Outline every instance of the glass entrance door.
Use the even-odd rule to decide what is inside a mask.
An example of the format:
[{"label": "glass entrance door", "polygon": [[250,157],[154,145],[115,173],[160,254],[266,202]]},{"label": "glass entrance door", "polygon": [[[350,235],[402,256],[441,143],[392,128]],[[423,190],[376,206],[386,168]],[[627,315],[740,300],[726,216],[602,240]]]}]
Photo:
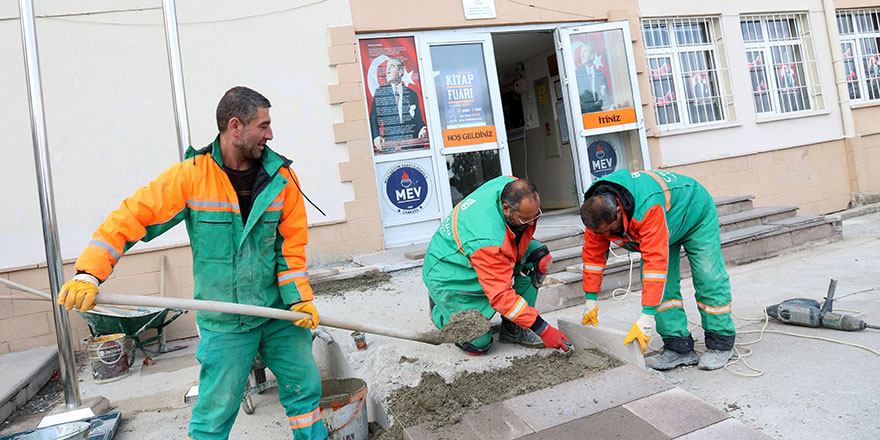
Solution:
[{"label": "glass entrance door", "polygon": [[468,194],[487,181],[504,174],[512,174],[501,106],[500,92],[494,59],[494,53],[490,34],[464,34],[453,32],[427,34],[421,38],[420,53],[425,70],[424,79],[425,95],[430,134],[432,141],[438,180],[446,179],[447,185],[439,184],[441,207],[445,215]]},{"label": "glass entrance door", "polygon": [[628,22],[612,22],[556,29],[554,35],[559,64],[564,100],[569,122],[573,159],[578,168],[577,179],[579,198],[583,197],[584,192],[592,181],[619,169],[626,168],[633,171],[650,168],[643,114],[635,70]]}]

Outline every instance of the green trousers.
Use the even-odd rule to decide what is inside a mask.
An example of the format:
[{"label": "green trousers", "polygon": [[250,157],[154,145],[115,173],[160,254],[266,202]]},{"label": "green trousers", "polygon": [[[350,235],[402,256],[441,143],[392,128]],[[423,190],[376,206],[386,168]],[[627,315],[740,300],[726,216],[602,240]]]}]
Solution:
[{"label": "green trousers", "polygon": [[198,401],[194,407],[189,427],[188,438],[195,440],[227,439],[240,407],[249,373],[256,355],[260,354],[265,364],[274,374],[278,383],[279,398],[286,411],[295,440],[327,439],[328,433],[321,419],[319,404],[321,393],[321,380],[312,352],[311,332],[286,321],[273,319],[254,329],[243,333],[221,333],[200,329],[201,337],[195,357],[201,364]]},{"label": "green trousers", "polygon": [[[429,285],[429,294],[435,305],[432,311],[432,319],[435,326],[442,329],[454,313],[473,309],[477,310],[490,320],[496,312],[490,305],[488,297],[482,291],[476,292],[465,292],[450,290],[432,290]],[[538,290],[532,283],[530,277],[514,276],[513,288],[531,307],[535,306]],[[490,331],[470,342],[475,347],[479,349],[487,347],[492,339]]]},{"label": "green trousers", "polygon": [[663,338],[665,348],[684,353],[693,349],[693,340],[688,330],[688,323],[681,296],[680,251],[684,248],[691,268],[696,300],[701,318],[701,325],[705,333],[707,349],[727,350],[733,347],[735,336],[735,330],[731,315],[732,303],[730,285],[721,249],[719,221],[716,207],[712,204],[706,204],[699,224],[679,242],[670,245],[666,284],[662,300],[656,316],[656,330]]}]

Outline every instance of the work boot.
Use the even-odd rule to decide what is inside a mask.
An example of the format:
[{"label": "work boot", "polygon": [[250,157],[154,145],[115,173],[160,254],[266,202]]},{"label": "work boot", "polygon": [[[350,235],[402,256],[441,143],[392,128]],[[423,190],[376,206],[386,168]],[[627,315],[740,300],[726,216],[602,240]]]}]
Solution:
[{"label": "work boot", "polygon": [[660,354],[645,358],[645,366],[657,370],[669,370],[682,365],[693,365],[698,363],[700,359],[696,352],[692,350],[685,353],[679,353],[665,348]]},{"label": "work boot", "polygon": [[488,351],[492,344],[491,338],[488,345],[482,348],[479,348],[472,344],[468,342],[460,343],[455,343],[454,345],[459,348],[467,354],[474,356],[484,355]]},{"label": "work boot", "polygon": [[505,343],[514,343],[533,348],[543,348],[545,346],[541,338],[531,330],[520,327],[511,321],[503,318],[499,338],[500,342]]},{"label": "work boot", "polygon": [[702,370],[715,370],[726,366],[728,362],[734,353],[733,348],[726,350],[722,350],[708,349],[700,356],[698,368]]}]

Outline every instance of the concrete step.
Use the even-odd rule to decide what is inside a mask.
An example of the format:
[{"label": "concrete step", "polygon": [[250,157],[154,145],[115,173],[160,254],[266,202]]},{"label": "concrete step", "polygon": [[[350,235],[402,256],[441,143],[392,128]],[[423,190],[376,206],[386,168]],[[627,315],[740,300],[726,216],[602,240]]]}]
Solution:
[{"label": "concrete step", "polygon": [[[841,240],[840,221],[836,216],[795,216],[764,224],[751,226],[735,231],[721,233],[722,251],[727,265],[737,265],[772,257],[806,245]],[[561,272],[552,271],[546,278],[537,302],[537,308],[543,312],[569,307],[583,302],[583,298],[581,261],[576,261]],[[599,298],[608,299],[616,289],[641,290],[640,272],[641,262],[639,253],[631,253],[633,261],[631,271],[629,258],[626,251],[620,249],[615,256],[608,259]],[[680,264],[682,279],[690,276],[689,262],[682,251]],[[553,253],[565,256],[574,254],[574,250],[564,249]],[[577,248],[578,257],[581,249]]]},{"label": "concrete step", "polygon": [[779,206],[777,207],[757,207],[744,211],[719,217],[720,227],[722,233],[745,228],[751,226],[766,224],[796,216],[798,206]]},{"label": "concrete step", "polygon": [[719,216],[724,216],[749,210],[753,208],[753,204],[752,200],[756,197],[753,195],[741,195],[737,196],[714,197],[714,199]]}]

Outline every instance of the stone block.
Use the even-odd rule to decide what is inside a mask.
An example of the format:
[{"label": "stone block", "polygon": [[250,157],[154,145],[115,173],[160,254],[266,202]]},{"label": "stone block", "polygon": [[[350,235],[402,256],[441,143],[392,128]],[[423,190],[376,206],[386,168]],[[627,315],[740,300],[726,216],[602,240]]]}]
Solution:
[{"label": "stone block", "polygon": [[362,71],[359,64],[355,63],[347,63],[345,64],[340,64],[336,66],[338,83],[340,84],[345,83],[362,83]]},{"label": "stone block", "polygon": [[359,120],[357,121],[351,121],[333,124],[334,142],[339,143],[355,140],[368,138],[368,132],[365,120]]},{"label": "stone block", "polygon": [[373,174],[369,177],[353,179],[351,180],[354,190],[355,199],[358,199],[372,197],[377,197],[378,193],[377,185]]},{"label": "stone block", "polygon": [[7,277],[9,280],[36,290],[48,290],[50,287],[49,282],[48,271],[45,267],[22,270],[8,273]]},{"label": "stone block", "polygon": [[[10,350],[11,352],[15,352],[27,350],[38,347],[42,347],[56,345],[57,341],[56,334],[51,333],[33,337],[21,339],[9,342]],[[71,341],[74,348],[80,346],[79,341]]]},{"label": "stone block", "polygon": [[[0,320],[6,319],[12,317],[13,315],[12,305],[12,301],[7,299],[0,299]],[[2,293],[5,295],[9,295],[11,292],[7,289]],[[0,288],[0,291],[2,291],[2,288]]]},{"label": "stone block", "polygon": [[16,409],[15,403],[11,401],[7,401],[0,406],[0,422],[5,421]]},{"label": "stone block", "polygon": [[678,388],[674,388],[663,392],[624,404],[623,407],[627,409],[667,435],[674,438],[710,425],[726,419],[729,415],[694,396]]},{"label": "stone block", "polygon": [[374,172],[372,160],[354,160],[346,162],[341,162],[338,164],[340,177],[341,181],[353,181],[356,179],[369,179],[374,182]]},{"label": "stone block", "polygon": [[[51,301],[45,300],[36,300],[37,297],[26,293],[21,293],[26,298],[19,300],[12,300],[12,311],[15,316],[22,316],[46,312],[52,312],[52,306]],[[47,289],[44,293],[49,294]]]},{"label": "stone block", "polygon": [[328,30],[330,38],[330,43],[333,45],[356,44],[356,39],[353,26],[335,26],[333,27],[328,27]]},{"label": "stone block", "polygon": [[0,341],[12,342],[13,341],[45,334],[49,332],[49,326],[45,313],[40,313],[32,315],[19,316],[0,321]]},{"label": "stone block", "polygon": [[101,292],[108,293],[122,294],[143,295],[158,294],[160,290],[159,286],[160,280],[160,273],[157,271],[151,271],[132,275],[124,276],[117,276],[116,273],[101,285]]},{"label": "stone block", "polygon": [[772,437],[745,424],[733,418],[728,418],[722,421],[692,432],[678,438],[678,440],[710,440],[727,439],[750,440],[767,440],[772,439]]},{"label": "stone block", "polygon": [[665,440],[667,436],[623,407],[616,407],[593,415],[540,431],[522,438],[522,440],[546,440],[569,439],[581,439],[585,438],[601,440],[614,439]]},{"label": "stone block", "polygon": [[366,120],[366,109],[363,102],[359,101],[342,102],[343,117],[345,121]]},{"label": "stone block", "polygon": [[344,207],[346,215],[346,219],[350,220],[354,219],[372,217],[376,217],[380,215],[379,208],[379,201],[377,197],[367,198],[359,199],[354,201],[344,202]]},{"label": "stone block", "polygon": [[346,142],[346,145],[348,149],[349,160],[372,159],[372,148],[369,139],[359,139]]},{"label": "stone block", "polygon": [[[669,389],[671,385],[635,366],[627,365],[512,398],[503,403],[535,431],[546,429],[584,417]],[[553,402],[552,406],[542,402]]]},{"label": "stone block", "polygon": [[497,403],[484,406],[473,412],[464,415],[459,423],[443,427],[439,429],[432,429],[428,423],[406,428],[405,438],[414,440],[467,439],[496,440],[510,440],[519,438],[535,432],[527,424],[520,419],[508,408],[501,403]]},{"label": "stone block", "polygon": [[567,318],[559,318],[557,322],[560,330],[568,337],[577,348],[596,348],[603,352],[624,362],[645,369],[644,358],[638,345],[632,343],[625,346],[621,343],[626,336],[626,332],[602,326],[583,326],[580,321]]},{"label": "stone block", "polygon": [[[9,353],[9,343],[7,342],[0,342],[0,355]],[[0,417],[0,421],[2,421],[2,417]]]},{"label": "stone block", "polygon": [[361,84],[356,82],[351,82],[347,83],[342,83],[328,86],[329,104],[340,104],[344,102],[362,102],[362,91]]},{"label": "stone block", "polygon": [[328,46],[328,52],[329,64],[330,66],[348,63],[356,63],[357,61],[356,44],[343,44],[341,45]]}]

